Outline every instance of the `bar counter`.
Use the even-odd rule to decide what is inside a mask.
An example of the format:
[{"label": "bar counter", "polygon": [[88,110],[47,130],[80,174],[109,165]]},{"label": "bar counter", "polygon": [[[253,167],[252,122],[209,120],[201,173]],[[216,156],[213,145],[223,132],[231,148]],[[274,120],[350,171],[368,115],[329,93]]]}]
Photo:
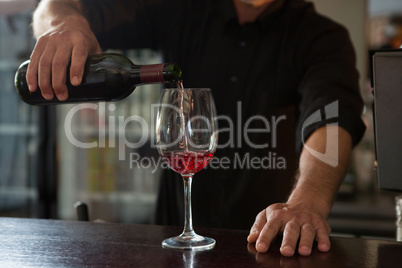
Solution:
[{"label": "bar counter", "polygon": [[216,239],[217,243],[214,249],[207,251],[192,251],[165,249],[161,247],[161,241],[165,238],[177,235],[181,232],[181,227],[174,227],[147,225],[50,220],[13,218],[0,218],[0,267],[151,267],[284,267],[288,268],[299,267],[313,268],[350,267],[402,267],[402,243],[391,241],[354,238],[331,237],[332,249],[327,253],[318,252],[315,248],[311,256],[305,257],[298,255],[291,257],[282,257],[279,251],[280,241],[276,241],[267,253],[262,254],[256,253],[254,245],[246,242],[248,231],[197,228],[197,233]]}]

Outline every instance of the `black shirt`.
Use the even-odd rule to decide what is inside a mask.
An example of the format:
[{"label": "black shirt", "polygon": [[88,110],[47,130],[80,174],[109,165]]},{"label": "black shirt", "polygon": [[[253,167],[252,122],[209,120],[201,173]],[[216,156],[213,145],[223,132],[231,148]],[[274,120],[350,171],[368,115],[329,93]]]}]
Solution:
[{"label": "black shirt", "polygon": [[[220,128],[219,143],[223,148],[217,150],[215,159],[231,162],[223,168],[209,167],[195,175],[193,186],[193,216],[196,226],[202,226],[249,229],[258,212],[272,203],[285,201],[291,189],[303,143],[315,129],[329,123],[337,124],[350,132],[354,145],[362,138],[365,128],[360,117],[363,105],[358,86],[358,73],[355,67],[355,54],[346,29],[340,25],[316,13],[312,4],[301,0],[277,0],[254,22],[242,26],[238,23],[234,6],[231,0],[132,0],[128,1],[82,0],[89,21],[103,48],[149,48],[161,51],[166,61],[179,63],[184,72],[184,87],[208,87],[212,89],[218,113]],[[162,179],[158,204],[157,223],[170,224],[182,224],[182,182],[177,174],[169,171],[167,177]],[[250,129],[266,129],[261,133],[244,131],[246,125]],[[233,131],[227,131],[231,126],[226,118],[232,118]]]}]

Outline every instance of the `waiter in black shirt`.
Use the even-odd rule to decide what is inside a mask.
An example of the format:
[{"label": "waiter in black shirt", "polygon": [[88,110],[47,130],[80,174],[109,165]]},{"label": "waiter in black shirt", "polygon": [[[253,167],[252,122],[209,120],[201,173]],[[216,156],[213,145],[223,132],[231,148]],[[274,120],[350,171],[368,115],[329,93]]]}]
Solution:
[{"label": "waiter in black shirt", "polygon": [[[184,87],[212,87],[220,122],[221,130],[215,164],[197,174],[193,191],[193,217],[198,226],[247,229],[252,225],[248,241],[254,243],[258,252],[267,252],[271,242],[279,233],[283,233],[281,253],[286,256],[292,256],[296,250],[302,255],[309,255],[315,239],[319,251],[328,251],[330,247],[330,228],[326,220],[340,184],[346,172],[352,148],[361,139],[365,128],[360,118],[363,104],[358,90],[358,74],[355,68],[355,55],[347,32],[342,26],[316,13],[312,4],[301,0],[214,0],[196,1],[188,0],[144,1],[42,0],[34,15],[33,26],[37,43],[32,53],[27,78],[31,92],[39,86],[45,98],[52,99],[54,93],[61,101],[68,98],[65,74],[71,59],[70,78],[74,85],[80,84],[85,60],[88,54],[99,53],[106,48],[150,48],[162,51],[166,61],[177,62],[185,74]],[[162,180],[158,203],[157,222],[163,224],[182,224],[182,188],[180,179],[168,178]],[[168,172],[167,177],[177,176],[172,172]]]}]

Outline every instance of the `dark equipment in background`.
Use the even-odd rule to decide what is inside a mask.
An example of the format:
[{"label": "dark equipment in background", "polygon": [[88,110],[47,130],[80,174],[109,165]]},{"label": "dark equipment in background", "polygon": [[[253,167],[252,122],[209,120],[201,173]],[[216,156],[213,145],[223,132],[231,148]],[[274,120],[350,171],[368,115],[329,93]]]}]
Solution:
[{"label": "dark equipment in background", "polygon": [[370,51],[370,56],[372,71],[372,85],[374,89],[374,120],[378,182],[378,187],[385,190],[402,191],[402,96],[402,49],[392,49],[388,50],[382,50]]}]

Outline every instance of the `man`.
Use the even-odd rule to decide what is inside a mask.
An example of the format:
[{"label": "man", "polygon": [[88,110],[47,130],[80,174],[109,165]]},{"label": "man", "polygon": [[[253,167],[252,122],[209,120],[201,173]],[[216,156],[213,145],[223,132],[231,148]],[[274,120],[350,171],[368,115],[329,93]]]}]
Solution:
[{"label": "man", "polygon": [[[281,254],[291,256],[297,251],[302,255],[309,255],[316,239],[319,251],[328,251],[330,247],[330,228],[326,220],[338,188],[346,172],[352,147],[359,141],[364,131],[364,126],[360,118],[362,103],[357,84],[358,75],[354,66],[355,56],[346,30],[339,25],[315,13],[312,4],[299,0],[207,0],[203,1],[173,0],[135,1],[43,0],[35,12],[33,23],[34,33],[38,40],[31,57],[27,78],[31,92],[39,88],[46,99],[51,99],[54,93],[61,100],[68,98],[65,82],[68,64],[71,60],[70,79],[74,85],[80,84],[87,54],[100,53],[102,48],[148,48],[160,50],[167,61],[177,62],[183,69],[185,87],[211,87],[220,119],[220,147],[216,153],[217,160],[224,160],[217,169],[210,167],[196,175],[193,191],[193,213],[195,225],[224,228],[248,228],[252,225],[248,241],[256,244],[257,251],[266,252],[275,237],[283,232]],[[180,180],[166,177],[162,182],[158,204],[158,224],[181,224],[182,210]],[[292,183],[297,170],[296,183]]]}]

